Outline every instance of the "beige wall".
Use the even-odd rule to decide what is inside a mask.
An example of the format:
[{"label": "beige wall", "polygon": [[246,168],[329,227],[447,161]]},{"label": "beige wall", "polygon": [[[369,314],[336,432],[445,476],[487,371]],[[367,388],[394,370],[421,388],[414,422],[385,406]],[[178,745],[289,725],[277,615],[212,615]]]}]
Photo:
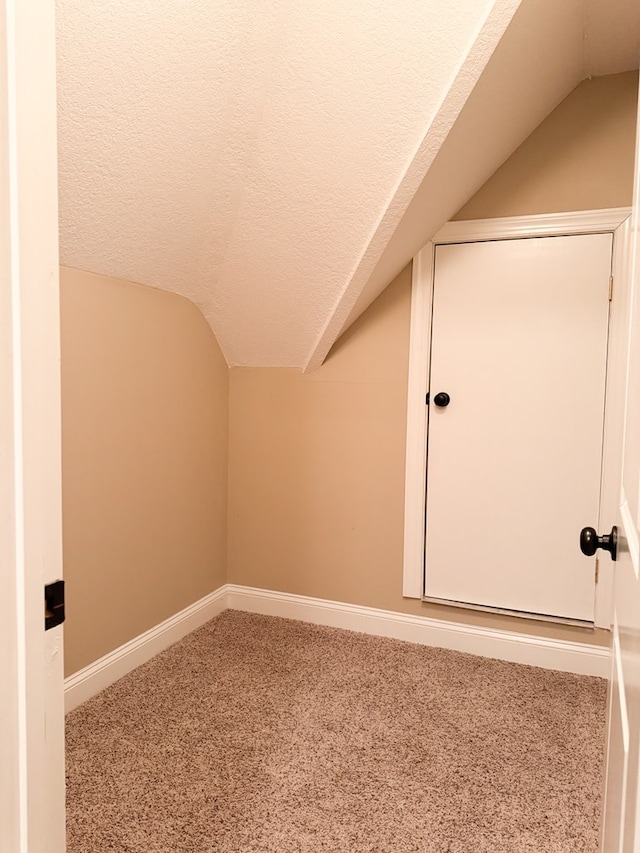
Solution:
[{"label": "beige wall", "polygon": [[[489,626],[504,624],[498,617],[402,599],[403,504],[410,282],[408,267],[335,346],[323,368],[308,376],[286,369],[233,369],[230,374],[207,324],[192,303],[164,292],[69,269],[61,270],[63,417],[63,484],[65,571],[68,582],[68,619],[66,629],[66,671],[72,673],[210,592],[226,581]],[[456,218],[488,217],[630,204],[637,75],[631,74],[584,81],[459,212]],[[580,630],[536,623],[540,635],[580,638]],[[227,462],[229,466],[227,573]]]},{"label": "beige wall", "polygon": [[307,376],[294,369],[231,369],[230,387],[229,581],[237,583],[378,606],[401,605],[397,582],[398,559],[402,546],[406,389],[410,279],[407,269],[342,339],[322,368]]},{"label": "beige wall", "polygon": [[[410,293],[410,270],[408,266],[340,340],[321,369],[307,376],[294,369],[260,368],[233,368],[230,373],[229,515],[229,582],[490,627],[503,627],[568,639],[594,641],[594,634],[577,628],[517,620],[402,598],[403,508]],[[598,632],[596,640],[606,643],[606,632]]]},{"label": "beige wall", "polygon": [[[230,380],[229,582],[493,627],[505,626],[503,617],[402,599],[403,500],[410,301],[410,270],[408,266],[337,344],[323,367],[308,376],[286,369],[233,368]],[[461,212],[462,218],[531,213],[630,204],[632,180],[636,74],[582,83]],[[512,619],[508,627],[569,639],[607,643],[607,633]],[[592,173],[598,163],[606,163],[605,177]],[[607,163],[615,150],[616,164]]]},{"label": "beige wall", "polygon": [[634,148],[638,83],[637,71],[584,80],[546,119],[456,215],[453,219],[473,219],[626,206],[631,206],[634,162]]},{"label": "beige wall", "polygon": [[225,582],[228,425],[228,368],[207,323],[193,303],[172,294],[76,270],[61,268],[64,571],[67,583],[67,613],[65,651],[67,675],[77,670],[184,608]]}]

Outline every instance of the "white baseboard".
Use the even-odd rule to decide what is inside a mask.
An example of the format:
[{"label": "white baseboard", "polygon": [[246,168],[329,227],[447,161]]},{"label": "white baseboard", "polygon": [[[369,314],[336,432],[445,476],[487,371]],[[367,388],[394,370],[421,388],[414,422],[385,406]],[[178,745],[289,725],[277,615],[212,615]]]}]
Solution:
[{"label": "white baseboard", "polygon": [[591,644],[563,641],[501,630],[494,630],[344,603],[228,584],[226,588],[226,606],[231,609],[287,618],[310,623],[346,629],[377,636],[381,636],[498,659],[579,674],[608,678],[610,674],[611,654],[609,649]]},{"label": "white baseboard", "polygon": [[226,587],[223,586],[178,613],[67,678],[64,685],[65,712],[69,712],[116,681],[210,620],[226,609]]},{"label": "white baseboard", "polygon": [[230,584],[226,584],[197,602],[71,676],[65,680],[65,712],[70,711],[205,623],[227,609],[287,618],[310,623],[349,630],[514,662],[590,676],[610,677],[611,650],[596,645],[562,641],[502,630],[493,630],[339,602]]}]

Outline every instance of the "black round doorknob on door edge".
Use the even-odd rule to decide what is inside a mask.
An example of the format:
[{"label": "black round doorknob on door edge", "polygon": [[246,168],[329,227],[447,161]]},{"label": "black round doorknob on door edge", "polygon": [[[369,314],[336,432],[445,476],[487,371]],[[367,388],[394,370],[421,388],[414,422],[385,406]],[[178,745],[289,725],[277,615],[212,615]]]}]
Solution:
[{"label": "black round doorknob on door edge", "polygon": [[580,548],[583,554],[587,556],[593,556],[598,548],[608,551],[610,553],[611,559],[615,561],[617,557],[617,528],[614,524],[610,534],[599,536],[593,527],[586,527],[581,530],[580,537]]},{"label": "black round doorknob on door edge", "polygon": [[450,395],[445,392],[439,392],[434,396],[433,401],[436,406],[440,408],[443,408],[448,406],[450,402]]}]

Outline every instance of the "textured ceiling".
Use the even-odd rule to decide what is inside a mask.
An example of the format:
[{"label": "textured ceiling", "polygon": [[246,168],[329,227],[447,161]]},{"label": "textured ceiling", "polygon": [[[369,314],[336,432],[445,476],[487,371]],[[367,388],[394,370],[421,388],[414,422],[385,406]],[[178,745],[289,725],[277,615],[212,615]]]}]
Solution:
[{"label": "textured ceiling", "polygon": [[[346,286],[373,231],[461,69],[470,89],[519,1],[463,0],[371,0],[345,3],[337,0],[185,0],[111,0],[107,3],[61,0],[58,9],[59,121],[61,259],[64,264],[171,290],[193,299],[209,321],[230,364],[302,366]],[[491,27],[467,71],[467,59],[488,16]],[[449,127],[466,93],[458,81],[462,95],[448,106]]]},{"label": "textured ceiling", "polygon": [[[346,3],[329,0],[183,0],[112,0],[108,3],[58,0],[60,240],[63,264],[170,290],[190,298],[204,311],[230,365],[317,366],[339,334],[390,280],[381,278],[409,258],[418,232],[423,240],[463,202],[585,73],[590,50],[595,73],[605,73],[610,52],[596,36],[587,41],[589,19],[597,35],[608,24],[602,8],[625,4],[632,15],[638,0],[585,0],[541,0],[362,0]],[[515,96],[519,106],[489,134],[480,117],[502,96],[505,105]],[[476,170],[465,172],[477,130],[482,135]],[[546,70],[535,61],[544,42],[554,45]],[[439,176],[438,191],[423,195],[430,176]],[[539,88],[537,96],[527,91],[527,72]],[[524,85],[521,91],[508,88],[512,77]],[[464,180],[442,181],[460,172]],[[466,119],[467,134],[455,133]]]},{"label": "textured ceiling", "polygon": [[390,238],[371,242],[343,297],[330,318],[307,364],[310,369],[319,366],[336,338],[358,317],[425,243],[477,190],[577,84],[587,76],[616,73],[637,68],[640,49],[640,1],[632,0],[525,0],[520,6],[453,126],[396,225]]}]

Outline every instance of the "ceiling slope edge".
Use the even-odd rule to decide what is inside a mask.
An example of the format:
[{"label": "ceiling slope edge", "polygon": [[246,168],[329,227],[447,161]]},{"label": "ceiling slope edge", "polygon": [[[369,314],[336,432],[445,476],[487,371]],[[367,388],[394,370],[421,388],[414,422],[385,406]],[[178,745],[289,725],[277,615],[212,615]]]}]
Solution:
[{"label": "ceiling slope edge", "polygon": [[412,257],[485,181],[583,77],[582,10],[580,0],[559,4],[552,0],[515,2],[495,4],[480,31],[429,128],[372,233],[353,272],[307,359],[304,373],[319,368],[337,339],[368,307]]},{"label": "ceiling slope edge", "polygon": [[377,222],[352,275],[346,284],[333,310],[312,349],[303,371],[307,372],[320,367],[331,347],[345,327],[346,322],[376,263],[408,205],[418,189],[510,23],[523,0],[496,0],[479,28],[466,56],[461,63],[438,109]]}]

